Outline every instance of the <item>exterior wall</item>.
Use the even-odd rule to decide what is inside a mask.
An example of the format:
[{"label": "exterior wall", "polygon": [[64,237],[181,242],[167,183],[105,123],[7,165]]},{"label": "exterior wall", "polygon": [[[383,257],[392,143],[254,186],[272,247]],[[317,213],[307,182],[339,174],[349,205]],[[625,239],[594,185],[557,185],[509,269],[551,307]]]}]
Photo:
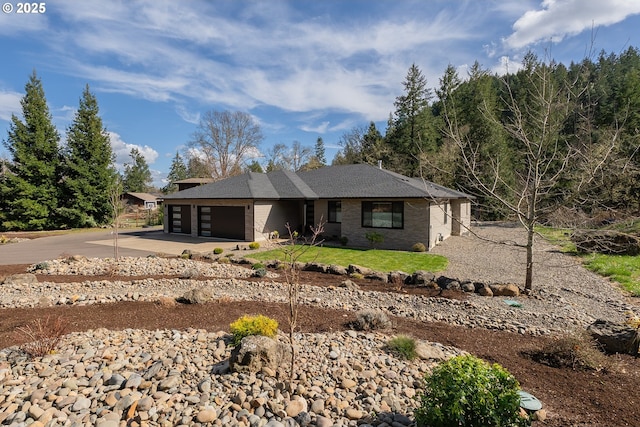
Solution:
[{"label": "exterior wall", "polygon": [[296,230],[302,226],[301,202],[297,201],[256,201],[254,204],[255,220],[251,227],[255,229],[255,240],[266,240],[270,233],[277,230],[281,236],[286,236],[286,224],[289,223],[292,230]]},{"label": "exterior wall", "polygon": [[431,249],[441,241],[447,238],[451,235],[452,225],[451,210],[451,206],[448,200],[437,203],[431,203],[429,216],[430,230],[429,249]]},{"label": "exterior wall", "polygon": [[451,234],[459,236],[468,234],[471,223],[471,202],[466,199],[451,200],[451,207],[453,219]]},{"label": "exterior wall", "polygon": [[[182,199],[176,200],[166,200],[164,206],[165,219],[169,213],[171,204],[187,205],[191,205],[191,237],[198,237],[198,206],[240,206],[244,207],[245,217],[245,241],[254,241],[253,217],[254,218],[253,200],[247,199],[228,200],[210,199]],[[165,221],[164,228],[165,233],[169,233],[168,221]]]},{"label": "exterior wall", "polygon": [[[378,246],[382,249],[411,250],[412,245],[418,242],[423,242],[427,247],[429,240],[429,234],[430,206],[429,202],[423,199],[412,199],[404,201],[404,229],[397,229],[362,227],[362,215],[361,210],[362,202],[370,199],[342,199],[342,235],[348,238],[348,246],[361,247],[369,247],[370,243],[365,236],[368,232],[376,232],[384,235],[384,242]],[[388,199],[377,199],[374,201],[388,201]]]},{"label": "exterior wall", "polygon": [[[323,223],[324,232],[323,234],[330,237],[334,237],[338,238],[342,236],[342,228],[340,223],[328,223],[328,199],[320,199],[315,201],[314,218],[313,226],[315,227],[321,220]],[[335,198],[330,200],[336,200]]]}]

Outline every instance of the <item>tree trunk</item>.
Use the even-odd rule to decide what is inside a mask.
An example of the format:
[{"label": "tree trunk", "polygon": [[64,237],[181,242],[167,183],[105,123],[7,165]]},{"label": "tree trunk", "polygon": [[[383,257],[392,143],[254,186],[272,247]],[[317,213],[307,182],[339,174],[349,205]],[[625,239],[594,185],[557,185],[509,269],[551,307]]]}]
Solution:
[{"label": "tree trunk", "polygon": [[527,233],[526,256],[526,268],[525,289],[525,293],[530,293],[532,289],[533,277],[533,255],[534,233],[534,227],[532,223],[527,226]]}]

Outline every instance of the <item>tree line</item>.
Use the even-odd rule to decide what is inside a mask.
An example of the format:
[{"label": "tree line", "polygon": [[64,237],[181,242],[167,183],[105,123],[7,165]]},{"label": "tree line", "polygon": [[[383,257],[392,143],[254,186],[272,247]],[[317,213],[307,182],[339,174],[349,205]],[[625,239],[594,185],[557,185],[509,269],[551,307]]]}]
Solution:
[{"label": "tree line", "polygon": [[131,151],[132,162],[125,165],[124,175],[119,175],[114,166],[114,156],[107,131],[103,126],[96,97],[91,93],[88,84],[82,93],[73,121],[66,131],[66,142],[62,145],[60,134],[52,122],[42,83],[34,70],[25,86],[25,95],[21,100],[22,118],[12,115],[7,138],[3,143],[10,155],[10,159],[2,160],[0,171],[0,230],[41,230],[91,227],[111,223],[113,211],[110,194],[114,189],[125,191],[145,191],[151,179],[151,174],[145,160],[136,148]]},{"label": "tree line", "polygon": [[[561,207],[593,214],[604,211],[640,212],[640,56],[637,48],[631,47],[619,55],[602,52],[596,60],[586,59],[568,66],[527,53],[520,70],[501,76],[486,71],[476,62],[463,80],[453,66],[448,66],[434,91],[428,88],[426,79],[417,66],[412,65],[403,83],[404,93],[397,97],[383,136],[372,121],[368,127],[356,127],[343,135],[339,143],[342,148],[332,164],[365,163],[376,164],[380,159],[386,168],[410,176],[417,176],[478,196],[476,217],[487,219],[500,219],[523,210],[530,203],[520,190],[537,179],[541,185],[534,190],[547,196],[536,206],[540,213],[551,214]],[[535,163],[545,171],[545,180],[530,174],[536,172],[529,167]]]}]

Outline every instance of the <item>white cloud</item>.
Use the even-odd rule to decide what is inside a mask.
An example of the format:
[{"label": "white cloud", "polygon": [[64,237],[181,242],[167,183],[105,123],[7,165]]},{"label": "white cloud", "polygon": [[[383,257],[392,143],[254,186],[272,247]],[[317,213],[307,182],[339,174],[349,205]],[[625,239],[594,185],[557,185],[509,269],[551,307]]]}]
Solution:
[{"label": "white cloud", "polygon": [[330,123],[329,121],[323,121],[323,122],[316,126],[306,125],[301,126],[300,129],[305,131],[308,132],[318,133],[322,134],[326,132],[329,127]]},{"label": "white cloud", "polygon": [[12,114],[19,116],[21,115],[22,108],[20,102],[23,96],[24,95],[16,92],[8,91],[0,91],[0,120],[10,121]]},{"label": "white cloud", "polygon": [[200,120],[200,113],[198,112],[191,112],[186,109],[187,108],[182,105],[177,105],[176,108],[176,112],[185,122],[193,124],[198,124]]},{"label": "white cloud", "polygon": [[622,21],[631,15],[640,13],[640,0],[545,0],[540,4],[541,8],[537,10],[528,10],[513,25],[513,33],[504,40],[507,47],[519,49],[542,41],[560,42],[566,37],[576,35],[591,28],[611,25]]},{"label": "white cloud", "polygon": [[159,155],[156,150],[146,145],[142,146],[125,142],[118,133],[112,132],[108,132],[113,152],[116,158],[115,163],[118,170],[122,171],[125,163],[131,163],[132,159],[131,158],[130,153],[133,148],[137,148],[140,153],[145,159],[148,165],[154,164]]}]

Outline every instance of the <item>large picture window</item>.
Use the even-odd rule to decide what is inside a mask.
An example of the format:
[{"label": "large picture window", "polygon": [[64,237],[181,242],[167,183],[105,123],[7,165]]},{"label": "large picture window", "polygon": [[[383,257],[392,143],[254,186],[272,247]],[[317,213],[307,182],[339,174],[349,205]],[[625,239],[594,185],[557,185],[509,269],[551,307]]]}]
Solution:
[{"label": "large picture window", "polygon": [[403,202],[399,201],[390,202],[392,201],[367,201],[362,203],[362,227],[379,228],[394,228],[399,229],[403,228],[404,206]]},{"label": "large picture window", "polygon": [[329,201],[328,204],[328,222],[331,223],[341,223],[341,201]]}]

